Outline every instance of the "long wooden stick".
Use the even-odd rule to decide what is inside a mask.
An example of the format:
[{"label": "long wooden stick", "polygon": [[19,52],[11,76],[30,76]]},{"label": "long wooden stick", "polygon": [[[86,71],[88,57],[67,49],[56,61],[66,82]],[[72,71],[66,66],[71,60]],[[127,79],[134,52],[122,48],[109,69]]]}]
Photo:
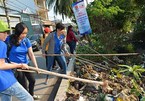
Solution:
[{"label": "long wooden stick", "polygon": [[[121,53],[119,54],[70,54],[70,56],[128,56],[135,55],[139,55],[139,53]],[[47,56],[67,56],[69,55],[61,54],[44,54]],[[35,54],[35,56],[42,56],[42,54]]]},{"label": "long wooden stick", "polygon": [[[83,82],[95,84],[100,85],[104,85],[104,82],[98,81],[96,81],[85,79],[74,77],[63,74],[61,74],[49,71],[42,69],[38,69],[34,67],[29,66],[29,69],[32,71],[33,70],[41,73],[42,74],[52,75],[65,78],[74,80]],[[30,71],[28,70],[21,70],[25,72]],[[19,70],[20,72],[20,69]]]},{"label": "long wooden stick", "polygon": [[[17,69],[17,71],[23,72],[36,73],[38,71],[31,70],[21,69]],[[44,74],[41,72],[39,72],[39,74]]]}]

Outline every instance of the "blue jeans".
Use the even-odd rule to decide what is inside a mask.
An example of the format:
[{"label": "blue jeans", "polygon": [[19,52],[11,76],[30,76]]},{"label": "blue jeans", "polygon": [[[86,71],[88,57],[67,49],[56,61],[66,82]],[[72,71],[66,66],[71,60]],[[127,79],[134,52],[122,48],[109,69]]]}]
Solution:
[{"label": "blue jeans", "polygon": [[53,67],[54,60],[56,60],[58,64],[63,71],[64,74],[66,74],[67,65],[66,60],[64,56],[48,56],[47,59],[47,70],[50,71],[52,70],[52,65]]},{"label": "blue jeans", "polygon": [[0,92],[0,97],[1,101],[12,101],[12,96],[14,96],[20,100],[21,101],[34,101],[33,97],[17,82],[10,87],[4,91]]}]

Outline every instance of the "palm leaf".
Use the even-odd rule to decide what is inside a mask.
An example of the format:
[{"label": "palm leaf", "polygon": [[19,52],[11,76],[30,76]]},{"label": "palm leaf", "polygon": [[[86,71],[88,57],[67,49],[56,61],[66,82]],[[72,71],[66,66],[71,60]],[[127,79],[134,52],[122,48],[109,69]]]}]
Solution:
[{"label": "palm leaf", "polygon": [[66,17],[72,17],[73,16],[72,7],[71,8],[72,3],[78,1],[76,0],[47,0],[48,7],[51,8],[54,6],[54,9],[53,9],[56,15],[58,14],[62,15],[63,20],[64,19],[66,15]]},{"label": "palm leaf", "polygon": [[117,66],[124,67],[125,67],[129,69],[133,67],[126,65],[119,65]]}]

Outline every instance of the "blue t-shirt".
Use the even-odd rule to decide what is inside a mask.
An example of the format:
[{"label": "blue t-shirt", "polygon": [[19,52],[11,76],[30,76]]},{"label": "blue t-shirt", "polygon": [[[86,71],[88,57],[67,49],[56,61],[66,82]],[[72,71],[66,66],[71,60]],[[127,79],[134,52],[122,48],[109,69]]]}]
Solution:
[{"label": "blue t-shirt", "polygon": [[[11,69],[8,70],[0,70],[0,92],[5,90],[15,83],[16,82],[18,81],[16,80],[13,73]],[[4,59],[7,58],[6,54],[7,48],[6,44],[2,41],[0,39],[0,48],[1,46],[0,55],[0,59]]]},{"label": "blue t-shirt", "polygon": [[32,46],[29,39],[28,38],[24,38],[20,43],[20,45],[18,46],[13,45],[11,48],[9,55],[9,60],[16,63],[23,63],[28,64],[29,62],[28,57],[27,59],[28,49],[29,48]]},{"label": "blue t-shirt", "polygon": [[57,34],[56,32],[54,35],[55,44],[54,51],[55,54],[60,54],[61,52],[61,47],[63,43],[63,40],[65,37],[62,33],[58,39]]}]

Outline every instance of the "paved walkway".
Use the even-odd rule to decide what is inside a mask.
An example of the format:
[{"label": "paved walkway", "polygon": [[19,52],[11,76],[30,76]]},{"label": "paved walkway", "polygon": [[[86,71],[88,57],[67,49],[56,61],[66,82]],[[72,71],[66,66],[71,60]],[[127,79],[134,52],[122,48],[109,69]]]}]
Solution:
[{"label": "paved walkway", "polygon": [[[37,78],[36,77],[35,91],[34,93],[37,95],[39,95],[41,98],[38,100],[34,100],[37,101],[48,101],[48,96],[49,98],[50,93],[52,90],[54,85],[55,79],[57,77],[52,77],[49,79],[49,83],[47,84],[48,85],[44,84],[45,78],[40,76],[36,76]],[[17,98],[13,97],[13,101],[18,101]]]},{"label": "paved walkway", "polygon": [[[34,100],[37,101],[47,101],[50,94],[49,91],[50,93],[54,85],[53,83],[55,82],[55,78],[57,77],[51,76],[49,79],[49,83],[47,85],[43,82],[45,82],[46,75],[40,74],[39,75],[35,74],[36,81],[34,90],[34,94],[38,95],[42,98],[39,100]],[[38,67],[42,69],[46,69],[45,58],[41,57],[42,56],[37,56],[37,54],[41,54],[41,52],[39,51],[34,53],[35,55],[36,53],[36,58],[38,65]],[[17,98],[13,97],[13,101],[18,101]],[[33,65],[31,62],[30,64],[33,66]]]}]

